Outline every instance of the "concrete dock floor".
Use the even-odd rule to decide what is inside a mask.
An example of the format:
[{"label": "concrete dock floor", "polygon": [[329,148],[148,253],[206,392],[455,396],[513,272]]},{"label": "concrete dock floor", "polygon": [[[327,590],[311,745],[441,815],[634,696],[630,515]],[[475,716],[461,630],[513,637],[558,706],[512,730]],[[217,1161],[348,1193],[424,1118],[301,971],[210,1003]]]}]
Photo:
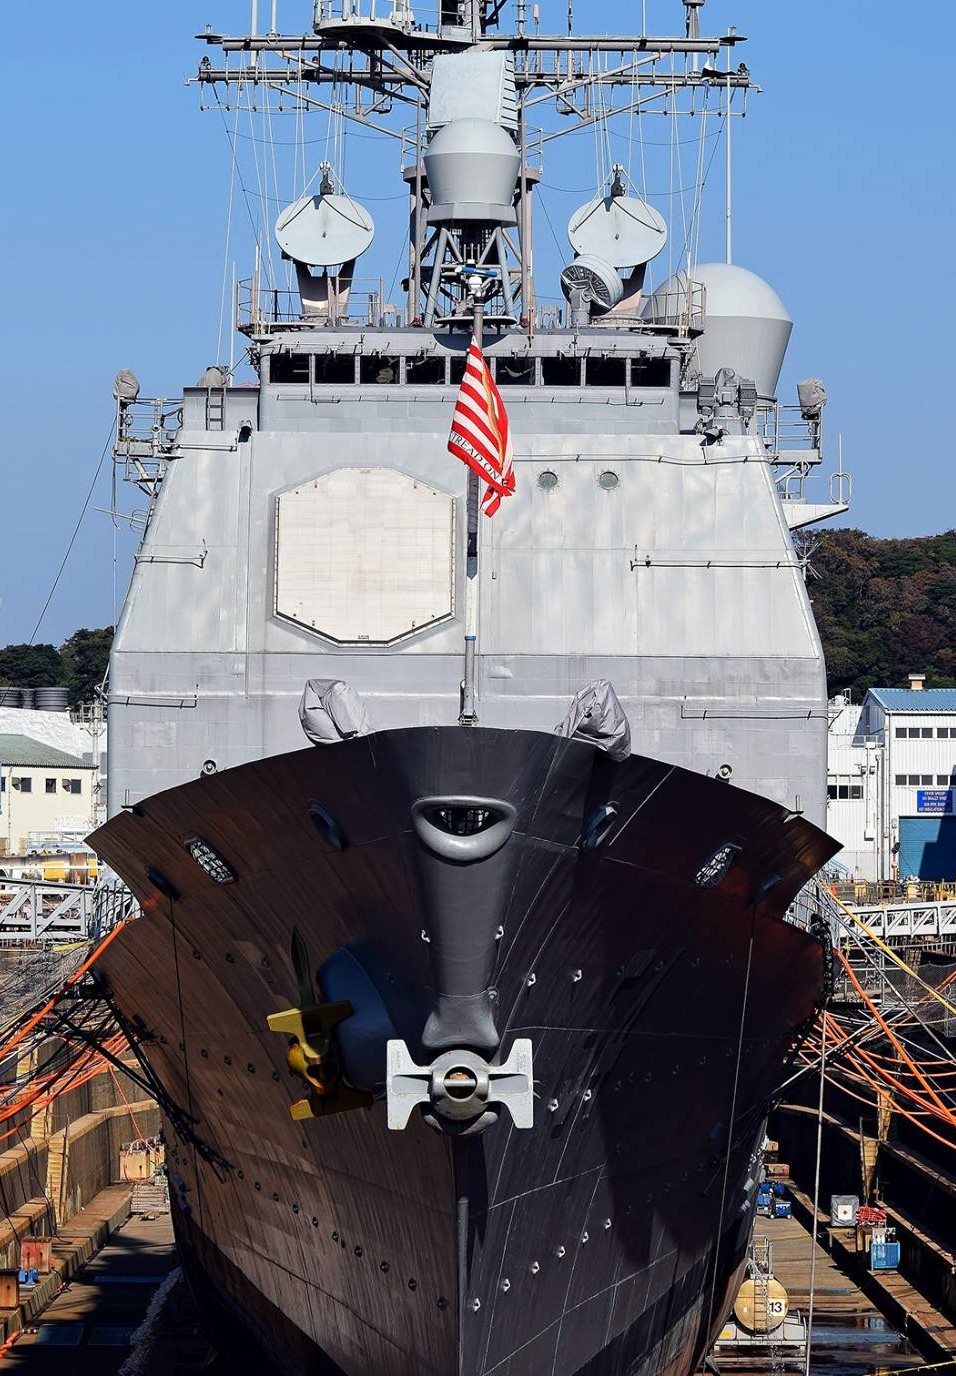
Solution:
[{"label": "concrete dock floor", "polygon": [[[849,1276],[844,1273],[819,1243],[812,1243],[808,1230],[795,1218],[757,1218],[754,1235],[770,1238],[774,1274],[787,1290],[791,1308],[806,1319],[809,1310],[811,1255],[815,1256],[814,1271],[815,1296],[810,1370],[823,1376],[868,1376],[876,1370],[901,1370],[926,1364],[917,1351],[899,1334]],[[747,1370],[755,1376],[782,1369],[778,1362],[763,1360],[761,1364],[736,1370]]]},{"label": "concrete dock floor", "polygon": [[[198,1372],[211,1352],[180,1277],[169,1215],[160,1215],[151,1220],[133,1214],[113,1235],[102,1249],[74,1275],[42,1314],[17,1339],[3,1359],[3,1369],[29,1376],[63,1375],[132,1376],[185,1376]],[[184,1317],[182,1298],[189,1312]]]},{"label": "concrete dock floor", "polygon": [[[64,1376],[198,1376],[216,1376],[221,1371],[178,1268],[169,1215],[148,1219],[133,1215],[114,1232],[102,1250],[76,1272],[52,1302],[19,1337],[3,1358],[4,1369],[30,1376]],[[890,1371],[922,1366],[924,1362],[821,1246],[814,1242],[816,1291],[811,1371],[822,1376],[868,1376],[875,1371]],[[788,1291],[792,1308],[807,1317],[811,1256],[811,1235],[797,1219],[759,1219],[755,1231],[771,1239],[774,1273]],[[763,1362],[743,1369],[756,1376],[783,1369],[778,1362]]]}]

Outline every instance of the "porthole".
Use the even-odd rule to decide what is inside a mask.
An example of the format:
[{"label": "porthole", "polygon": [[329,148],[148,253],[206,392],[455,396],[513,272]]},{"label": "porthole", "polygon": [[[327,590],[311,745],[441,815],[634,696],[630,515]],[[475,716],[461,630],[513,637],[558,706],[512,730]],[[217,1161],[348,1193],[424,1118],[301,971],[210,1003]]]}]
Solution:
[{"label": "porthole", "polygon": [[617,488],[620,480],[618,474],[612,470],[603,470],[598,477],[598,483],[601,488],[605,490],[613,490]]},{"label": "porthole", "polygon": [[552,470],[543,470],[538,476],[537,480],[539,488],[545,491],[551,491],[557,487],[558,483],[558,475]]}]

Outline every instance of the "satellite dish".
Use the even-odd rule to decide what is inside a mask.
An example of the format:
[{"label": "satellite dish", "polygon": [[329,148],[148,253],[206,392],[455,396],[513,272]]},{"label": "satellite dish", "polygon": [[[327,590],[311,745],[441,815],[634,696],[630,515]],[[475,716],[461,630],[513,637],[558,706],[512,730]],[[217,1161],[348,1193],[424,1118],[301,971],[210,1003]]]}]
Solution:
[{"label": "satellite dish", "polygon": [[560,280],[565,296],[570,300],[573,292],[581,291],[585,301],[592,303],[600,310],[606,311],[611,309],[621,301],[624,291],[624,285],[620,275],[612,264],[605,259],[591,254],[579,256],[562,271]]},{"label": "satellite dish", "polygon": [[617,268],[630,268],[650,262],[664,247],[667,239],[667,228],[663,217],[640,197],[621,195],[609,195],[593,199],[573,214],[568,225],[568,238],[577,255],[597,255]]},{"label": "satellite dish", "polygon": [[348,195],[325,193],[317,195],[306,195],[287,207],[279,214],[275,226],[275,236],[280,249],[291,259],[310,266],[328,267],[353,260],[367,250],[374,238],[374,223],[366,210]]}]

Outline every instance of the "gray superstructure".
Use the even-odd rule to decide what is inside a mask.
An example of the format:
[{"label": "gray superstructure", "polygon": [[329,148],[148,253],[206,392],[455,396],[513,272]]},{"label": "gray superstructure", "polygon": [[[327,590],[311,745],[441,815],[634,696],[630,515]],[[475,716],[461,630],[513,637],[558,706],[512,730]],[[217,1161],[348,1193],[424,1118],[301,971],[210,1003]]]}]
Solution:
[{"label": "gray superstructure", "polygon": [[[624,290],[615,306],[570,291],[562,328],[554,311],[534,307],[529,204],[536,176],[514,150],[522,101],[541,84],[501,51],[446,52],[420,134],[423,158],[407,157],[413,232],[406,325],[349,321],[346,280],[296,262],[299,293],[270,292],[254,279],[240,324],[252,343],[260,386],[230,386],[224,370],[207,370],[204,385],[184,390],[181,426],[154,455],[151,510],[115,643],[110,680],[111,812],[157,788],[302,744],[294,707],[306,677],[344,678],[364,696],[375,728],[457,722],[466,582],[466,471],[444,447],[468,329],[467,287],[453,282],[454,263],[473,246],[477,216],[486,254],[485,351],[497,372],[515,440],[516,491],[496,520],[479,522],[478,720],[485,725],[551,729],[578,686],[608,678],[628,710],[635,750],[708,773],[729,765],[735,782],[822,821],[827,703],[821,650],[790,528],[842,508],[803,501],[803,480],[819,462],[819,411],[797,446],[782,436],[774,395],[791,326],[786,310],[768,284],[732,264],[692,264],[648,295],[641,292],[645,267],[615,273]],[[367,43],[382,25],[344,30],[321,10],[314,43]],[[616,184],[599,188],[598,212],[635,204],[615,168]],[[120,454],[129,458],[135,410],[143,403],[120,400]],[[698,9],[691,7],[685,47],[705,62],[720,43],[694,38]],[[643,58],[631,92],[640,100],[658,66]],[[451,119],[455,88],[473,93],[460,118]],[[457,178],[478,203],[450,204]],[[205,67],[203,81],[236,79],[236,72]],[[678,40],[643,40],[661,59]],[[442,313],[437,284],[460,293]],[[744,68],[733,73],[733,92],[751,84]],[[481,150],[488,128],[506,147]],[[446,199],[429,201],[428,172]],[[700,75],[688,68],[686,87],[700,87]]]}]

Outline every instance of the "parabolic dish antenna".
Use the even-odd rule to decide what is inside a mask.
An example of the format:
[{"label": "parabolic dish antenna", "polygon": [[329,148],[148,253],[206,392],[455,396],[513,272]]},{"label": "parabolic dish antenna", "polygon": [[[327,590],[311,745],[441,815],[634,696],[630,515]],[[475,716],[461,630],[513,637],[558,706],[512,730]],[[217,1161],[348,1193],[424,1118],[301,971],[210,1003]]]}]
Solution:
[{"label": "parabolic dish antenna", "polygon": [[280,249],[291,259],[310,266],[327,267],[347,262],[360,256],[372,243],[374,236],[374,224],[370,215],[361,205],[347,195],[330,193],[304,196],[284,209],[278,217],[275,226],[275,236]]},{"label": "parabolic dish antenna", "polygon": [[667,239],[667,228],[663,217],[639,196],[607,196],[594,198],[572,215],[568,225],[568,236],[575,253],[600,257],[617,268],[631,268],[651,261],[664,247]]}]

